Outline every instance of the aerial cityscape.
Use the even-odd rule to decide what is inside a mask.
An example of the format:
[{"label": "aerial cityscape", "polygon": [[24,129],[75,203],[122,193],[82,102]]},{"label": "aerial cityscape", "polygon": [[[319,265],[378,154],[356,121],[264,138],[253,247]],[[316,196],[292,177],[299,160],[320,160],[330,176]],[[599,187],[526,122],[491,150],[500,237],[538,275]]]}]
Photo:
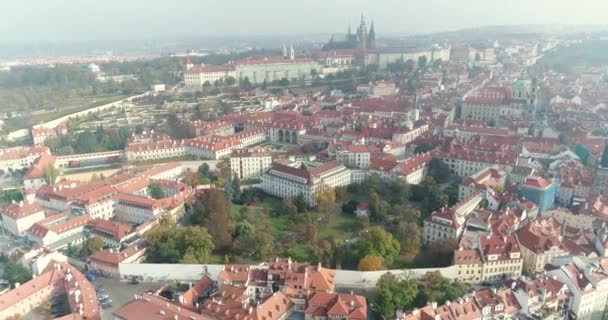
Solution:
[{"label": "aerial cityscape", "polygon": [[[476,319],[608,320],[608,39],[607,4],[589,0],[523,1],[502,4],[468,0],[404,4],[381,0],[373,5],[339,0],[307,3],[190,1],[117,3],[105,0],[64,0],[32,7],[21,3],[7,5],[0,51],[0,320],[427,320]],[[21,20],[31,8],[30,20],[43,19],[47,28],[32,27]]]}]

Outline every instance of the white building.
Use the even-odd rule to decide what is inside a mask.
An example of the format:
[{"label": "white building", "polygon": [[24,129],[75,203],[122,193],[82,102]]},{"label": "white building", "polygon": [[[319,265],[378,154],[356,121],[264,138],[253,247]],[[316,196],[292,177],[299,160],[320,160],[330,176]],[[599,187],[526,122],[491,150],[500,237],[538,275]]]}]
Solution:
[{"label": "white building", "polygon": [[230,165],[233,177],[235,175],[241,179],[245,179],[251,177],[255,177],[259,176],[265,172],[271,167],[272,161],[272,155],[268,148],[252,148],[248,149],[234,150],[230,158]]},{"label": "white building", "polygon": [[184,82],[187,87],[196,88],[201,88],[206,82],[210,85],[214,85],[216,81],[226,81],[224,80],[229,77],[237,79],[234,66],[230,65],[210,66],[200,65],[193,65],[189,60],[186,64],[186,70],[184,73]]},{"label": "white building", "polygon": [[349,185],[351,181],[351,175],[350,170],[337,161],[332,161],[314,167],[303,169],[296,163],[292,166],[275,163],[272,165],[269,171],[262,175],[262,182],[261,189],[267,193],[282,198],[296,197],[301,194],[310,206],[316,205],[316,195],[319,190],[324,187],[332,188]]},{"label": "white building", "polygon": [[4,228],[9,232],[16,236],[24,236],[26,232],[33,224],[42,220],[45,218],[45,213],[41,206],[34,202],[33,194],[27,196],[25,200],[17,203],[13,203],[7,207],[1,210],[2,222]]},{"label": "white building", "polygon": [[608,273],[603,262],[592,261],[583,256],[559,257],[550,264],[557,268],[546,272],[550,276],[555,276],[558,280],[566,285],[572,295],[569,310],[580,320],[597,320],[604,319],[607,305],[608,293]]},{"label": "white building", "polygon": [[349,145],[346,149],[336,151],[336,159],[341,162],[347,166],[362,169],[366,169],[370,167],[371,150],[369,146],[365,145]]}]

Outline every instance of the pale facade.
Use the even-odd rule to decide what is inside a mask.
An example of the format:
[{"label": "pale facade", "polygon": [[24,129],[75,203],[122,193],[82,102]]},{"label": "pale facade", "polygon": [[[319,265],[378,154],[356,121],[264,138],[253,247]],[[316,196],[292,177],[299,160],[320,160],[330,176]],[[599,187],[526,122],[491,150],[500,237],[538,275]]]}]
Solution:
[{"label": "pale facade", "polygon": [[282,198],[296,197],[301,194],[310,206],[316,205],[316,193],[323,187],[333,188],[341,186],[348,186],[351,182],[351,174],[349,169],[335,160],[307,170],[274,163],[269,171],[263,174],[261,188],[266,193]]},{"label": "pale facade", "polygon": [[249,153],[241,154],[237,151],[233,153],[230,159],[230,165],[233,176],[237,176],[241,179],[245,179],[251,177],[255,177],[259,176],[265,172],[271,167],[272,163],[272,156],[268,153],[263,153],[259,154],[255,153],[247,154]]}]

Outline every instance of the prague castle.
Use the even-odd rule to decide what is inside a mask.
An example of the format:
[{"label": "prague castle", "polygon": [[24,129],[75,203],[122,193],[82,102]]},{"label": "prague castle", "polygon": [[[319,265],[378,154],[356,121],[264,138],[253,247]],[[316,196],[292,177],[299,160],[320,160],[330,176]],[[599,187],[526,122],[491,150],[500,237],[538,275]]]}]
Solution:
[{"label": "prague castle", "polygon": [[347,34],[336,34],[332,35],[328,43],[324,47],[325,50],[343,49],[357,49],[362,50],[375,49],[376,45],[374,25],[372,21],[369,31],[369,33],[364,19],[362,15],[360,24],[355,34],[352,33],[350,26],[349,26]]}]

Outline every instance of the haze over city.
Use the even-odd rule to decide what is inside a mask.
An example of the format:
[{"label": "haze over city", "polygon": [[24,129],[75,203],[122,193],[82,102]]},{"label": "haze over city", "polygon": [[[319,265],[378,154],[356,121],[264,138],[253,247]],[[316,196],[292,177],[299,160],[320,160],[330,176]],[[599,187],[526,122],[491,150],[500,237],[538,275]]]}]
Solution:
[{"label": "haze over city", "polygon": [[206,36],[222,36],[308,34],[343,32],[346,25],[357,25],[360,14],[374,20],[383,34],[401,34],[424,33],[492,25],[535,24],[606,24],[608,2],[595,0],[518,0],[498,1],[476,0],[440,0],[414,1],[380,0],[376,1],[358,0],[311,0],[303,1],[263,0],[259,1],[239,0],[222,1],[216,0],[178,0],[170,1],[148,0],[111,1],[105,0],[67,0],[45,1],[25,0],[21,1],[3,1],[0,10],[3,14],[0,20],[0,43],[20,43],[113,40],[163,37]]},{"label": "haze over city", "polygon": [[608,2],[603,0],[257,0],[1,0],[0,39],[0,320],[456,320],[608,320]]}]

